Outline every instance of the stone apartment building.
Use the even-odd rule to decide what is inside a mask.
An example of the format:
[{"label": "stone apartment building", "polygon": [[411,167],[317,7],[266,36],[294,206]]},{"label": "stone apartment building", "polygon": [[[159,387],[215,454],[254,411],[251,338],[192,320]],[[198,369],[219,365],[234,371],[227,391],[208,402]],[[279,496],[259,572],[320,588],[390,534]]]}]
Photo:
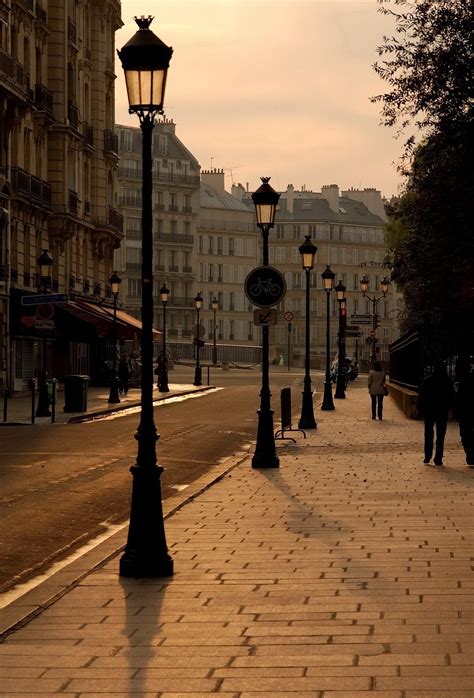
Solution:
[{"label": "stone apartment building", "polygon": [[[114,131],[114,70],[115,32],[121,25],[120,0],[0,0],[0,198],[0,386],[19,391],[28,379],[38,374],[38,365],[42,363],[41,348],[46,347],[46,364],[50,374],[59,377],[65,373],[92,373],[101,353],[97,345],[110,334],[111,323],[106,301],[114,251],[122,240],[122,219],[116,207],[115,170],[118,162],[117,141]],[[47,249],[53,261],[49,292],[69,293],[69,303],[50,305],[39,312],[40,306],[23,307],[22,296],[38,293],[40,283],[37,257]]]},{"label": "stone apartment building", "polygon": [[[305,278],[298,249],[306,235],[310,235],[318,250],[315,267],[311,275],[311,351],[315,365],[323,367],[326,348],[326,298],[322,283],[321,274],[329,263],[336,276],[336,283],[341,279],[346,286],[348,324],[359,325],[363,337],[347,339],[347,355],[358,355],[359,360],[368,361],[370,346],[366,341],[371,328],[372,303],[361,294],[360,279],[366,273],[370,280],[369,296],[382,296],[380,289],[380,279],[388,272],[384,265],[386,254],[383,230],[385,215],[381,193],[374,189],[339,191],[337,184],[322,186],[321,193],[303,189],[299,191],[290,185],[282,192],[276,216],[276,224],[270,235],[270,262],[284,273],[287,283],[287,293],[279,308],[279,322],[273,331],[272,344],[277,357],[281,355],[286,359],[288,351],[288,325],[282,318],[284,311],[291,311],[294,316],[291,328],[291,352],[295,363],[301,365],[304,357],[305,325]],[[388,345],[398,336],[397,309],[401,301],[392,287],[387,297],[378,303],[380,359],[388,361]],[[333,355],[337,352],[338,310],[335,292],[331,298],[331,344]],[[241,184],[232,188],[234,196],[253,208],[250,194]]]}]

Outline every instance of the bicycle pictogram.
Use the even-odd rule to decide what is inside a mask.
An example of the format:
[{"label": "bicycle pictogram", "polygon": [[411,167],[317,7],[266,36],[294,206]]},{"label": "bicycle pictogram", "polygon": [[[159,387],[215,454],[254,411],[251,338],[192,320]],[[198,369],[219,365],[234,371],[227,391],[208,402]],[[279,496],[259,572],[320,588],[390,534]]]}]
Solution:
[{"label": "bicycle pictogram", "polygon": [[254,296],[258,296],[262,294],[265,296],[271,296],[275,297],[279,295],[281,291],[281,287],[278,285],[272,282],[271,278],[263,279],[262,277],[258,277],[258,281],[250,287],[250,293]]}]

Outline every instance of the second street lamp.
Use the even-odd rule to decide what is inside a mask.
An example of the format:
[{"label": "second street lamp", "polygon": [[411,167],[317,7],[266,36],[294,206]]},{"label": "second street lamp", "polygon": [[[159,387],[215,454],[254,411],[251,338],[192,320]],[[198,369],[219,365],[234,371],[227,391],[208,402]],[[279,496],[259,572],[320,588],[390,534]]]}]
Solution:
[{"label": "second street lamp", "polygon": [[[42,351],[42,366],[39,383],[38,405],[35,413],[36,417],[44,417],[51,416],[49,395],[48,392],[47,354],[47,341],[46,330],[42,330],[43,334]],[[53,260],[47,250],[43,250],[41,255],[38,257],[37,262],[40,269],[40,282],[42,286],[43,293],[47,294],[51,276],[51,269],[53,264]]]},{"label": "second street lamp", "polygon": [[202,372],[200,362],[200,347],[202,341],[200,335],[200,311],[202,307],[203,301],[203,297],[199,291],[194,300],[196,311],[197,319],[195,337],[196,356],[195,373],[193,385],[198,386],[202,386]]},{"label": "second street lamp", "polygon": [[217,354],[216,333],[217,328],[216,319],[216,315],[219,308],[219,303],[217,298],[213,298],[212,302],[213,318],[213,343],[212,358],[212,362],[215,366],[217,363]]},{"label": "second street lamp", "polygon": [[337,399],[345,399],[346,376],[345,335],[346,305],[346,300],[345,296],[346,288],[342,281],[339,281],[338,285],[335,287],[339,309],[339,321],[338,344],[338,366],[336,386],[336,390],[334,396]]},{"label": "second street lamp", "polygon": [[158,386],[159,392],[169,392],[168,377],[168,365],[166,341],[166,307],[169,300],[170,292],[165,283],[164,283],[159,291],[163,309],[163,339],[161,360],[158,364]]},{"label": "second street lamp", "polygon": [[324,398],[321,406],[321,410],[326,410],[330,411],[335,409],[332,393],[332,388],[330,372],[330,298],[331,292],[334,286],[335,274],[331,270],[329,265],[327,265],[326,269],[321,275],[323,279],[324,287],[326,294],[327,317],[326,318],[326,368],[324,388]]},{"label": "second street lamp", "polygon": [[303,269],[306,277],[305,330],[305,366],[304,387],[302,395],[302,403],[301,416],[298,425],[300,429],[317,429],[317,424],[314,416],[313,403],[313,395],[311,387],[310,364],[310,273],[314,266],[314,262],[317,250],[317,248],[312,242],[309,236],[305,236],[305,241],[299,248],[299,252],[301,256]]},{"label": "second street lamp", "polygon": [[364,275],[360,280],[360,284],[363,295],[368,301],[372,303],[372,331],[370,339],[372,340],[371,362],[377,361],[377,339],[378,317],[377,309],[379,301],[386,297],[390,284],[389,277],[385,276],[381,279],[380,284],[382,295],[378,297],[374,296],[369,296],[367,293],[369,289],[370,281],[368,275]]},{"label": "second street lamp", "polygon": [[113,344],[113,350],[112,371],[110,381],[110,386],[108,403],[120,403],[119,390],[119,385],[117,371],[117,357],[118,349],[117,326],[117,301],[120,289],[121,279],[115,270],[109,280],[109,282],[114,300]]}]

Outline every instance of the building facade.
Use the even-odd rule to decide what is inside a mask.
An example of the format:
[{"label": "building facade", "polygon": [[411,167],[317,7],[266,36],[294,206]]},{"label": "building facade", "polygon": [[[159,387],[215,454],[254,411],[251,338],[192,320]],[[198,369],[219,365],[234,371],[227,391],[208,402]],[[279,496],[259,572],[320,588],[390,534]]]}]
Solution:
[{"label": "building facade", "polygon": [[[116,206],[115,171],[118,161],[117,139],[114,130],[114,34],[121,25],[119,0],[70,0],[38,0],[34,2],[2,0],[0,4],[1,34],[0,59],[0,126],[2,142],[0,153],[0,329],[0,386],[19,391],[38,371],[43,346],[47,351],[46,362],[49,373],[59,377],[65,373],[90,373],[97,337],[108,333],[106,329],[99,330],[100,311],[95,316],[83,309],[81,315],[74,304],[52,305],[40,312],[40,306],[24,309],[21,298],[41,290],[37,257],[47,249],[53,261],[51,279],[46,292],[70,294],[69,299],[84,299],[96,304],[104,302],[109,294],[108,280],[112,271],[113,252],[120,244],[122,237],[122,220]],[[73,305],[77,317],[72,318]]]}]

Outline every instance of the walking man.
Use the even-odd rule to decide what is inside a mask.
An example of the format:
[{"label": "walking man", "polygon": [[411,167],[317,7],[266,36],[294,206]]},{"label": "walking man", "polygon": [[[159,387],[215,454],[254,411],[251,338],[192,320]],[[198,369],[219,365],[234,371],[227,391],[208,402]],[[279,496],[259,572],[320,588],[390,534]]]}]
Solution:
[{"label": "walking man", "polygon": [[446,372],[446,367],[443,361],[437,361],[434,366],[433,374],[424,379],[421,386],[419,396],[419,405],[424,421],[424,463],[429,464],[433,454],[434,428],[436,426],[436,440],[434,464],[438,466],[443,466],[444,444],[449,412],[454,403],[455,394],[453,384]]}]

